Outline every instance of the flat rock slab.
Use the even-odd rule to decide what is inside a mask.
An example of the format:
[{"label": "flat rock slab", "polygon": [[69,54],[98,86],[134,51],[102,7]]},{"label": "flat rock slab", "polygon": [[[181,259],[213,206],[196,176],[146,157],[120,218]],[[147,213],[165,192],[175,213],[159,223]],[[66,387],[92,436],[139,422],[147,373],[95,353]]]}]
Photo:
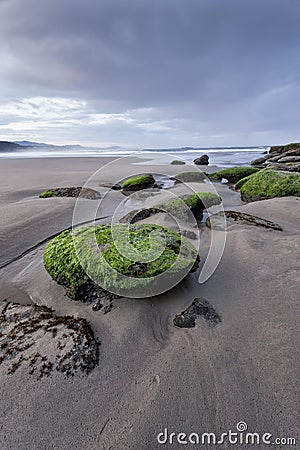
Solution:
[{"label": "flat rock slab", "polygon": [[50,189],[41,194],[40,195],[41,198],[62,197],[72,197],[77,198],[77,197],[94,200],[97,200],[101,198],[101,196],[99,192],[95,190],[90,188],[76,187],[68,187],[64,188],[58,188]]},{"label": "flat rock slab", "polygon": [[196,325],[196,319],[201,316],[210,324],[208,325],[214,326],[221,322],[221,318],[215,310],[208,301],[203,298],[195,298],[191,305],[185,310],[179,314],[174,317],[173,321],[174,325],[181,328],[194,328]]},{"label": "flat rock slab", "polygon": [[89,323],[85,319],[68,316],[58,316],[50,309],[44,306],[30,305],[26,306],[6,301],[0,301],[0,364],[11,375],[22,366],[26,367],[30,375],[40,378],[50,375],[53,370],[61,372],[67,376],[72,376],[76,373],[88,374],[98,364],[99,354],[99,344],[95,338]]},{"label": "flat rock slab", "polygon": [[252,215],[236,211],[232,211],[226,210],[227,211],[217,213],[207,218],[206,224],[209,228],[213,228],[216,230],[225,230],[227,226],[236,223],[253,226],[261,227],[278,231],[282,231],[282,227],[279,225],[271,221]]}]

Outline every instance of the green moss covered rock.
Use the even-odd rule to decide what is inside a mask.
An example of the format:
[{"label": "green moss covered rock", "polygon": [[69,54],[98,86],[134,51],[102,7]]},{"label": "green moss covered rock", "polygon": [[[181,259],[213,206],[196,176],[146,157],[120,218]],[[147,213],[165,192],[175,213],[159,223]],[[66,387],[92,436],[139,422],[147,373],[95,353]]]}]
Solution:
[{"label": "green moss covered rock", "polygon": [[237,190],[241,189],[242,186],[253,176],[255,175],[253,174],[248,176],[247,176],[241,179],[234,185],[234,189]]},{"label": "green moss covered rock", "polygon": [[186,163],[184,161],[180,160],[173,160],[172,162],[171,160],[171,165],[185,165]]},{"label": "green moss covered rock", "polygon": [[118,289],[124,297],[132,288],[151,289],[151,284],[155,285],[158,275],[165,274],[169,279],[174,278],[176,284],[181,280],[180,274],[185,271],[185,275],[190,271],[194,271],[198,268],[199,258],[196,250],[187,240],[176,233],[164,227],[150,224],[142,225],[119,225],[102,225],[94,227],[84,227],[77,230],[73,233],[69,230],[63,232],[48,243],[44,253],[44,265],[46,270],[55,281],[65,287],[69,297],[76,300],[95,301],[95,297],[101,297],[108,291],[116,292]]},{"label": "green moss covered rock", "polygon": [[229,183],[236,183],[241,179],[253,174],[259,171],[261,169],[254,167],[241,166],[239,167],[235,167],[222,170],[219,171],[211,174],[208,174],[209,179],[213,181],[220,181],[224,178],[228,180]]},{"label": "green moss covered rock", "polygon": [[136,191],[149,188],[155,186],[155,181],[154,177],[150,174],[145,174],[147,175],[141,175],[129,178],[125,181],[122,184],[122,189],[126,191]]},{"label": "green moss covered rock", "polygon": [[[222,200],[218,195],[211,193],[200,192],[190,195],[185,195],[180,198],[175,198],[153,207],[139,210],[133,210],[120,219],[120,222],[133,224],[139,221],[147,219],[156,214],[163,212],[169,213],[177,219],[186,222],[194,221],[194,219],[201,220],[203,215],[204,210],[212,206],[220,204]],[[194,217],[191,216],[192,213]]]},{"label": "green moss covered rock", "polygon": [[158,209],[165,211],[170,214],[176,218],[185,222],[191,222],[192,218],[191,213],[197,221],[201,220],[203,215],[204,210],[212,206],[220,204],[222,200],[218,195],[213,193],[207,192],[200,192],[189,195],[185,195],[180,198],[176,198],[166,202],[158,206]]},{"label": "green moss covered rock", "polygon": [[100,199],[101,197],[100,193],[97,191],[93,189],[84,187],[67,187],[63,188],[55,188],[42,192],[39,196],[40,198],[63,197],[72,197],[76,198],[79,197],[89,199]]},{"label": "green moss covered rock", "polygon": [[183,172],[178,174],[174,177],[176,180],[176,182],[203,182],[206,177],[206,176],[203,172],[197,171],[193,171],[195,172]]},{"label": "green moss covered rock", "polygon": [[300,173],[291,173],[280,171],[269,170],[265,169],[247,178],[240,188],[242,200],[247,201],[254,201],[273,198],[275,197],[294,196],[300,196]]}]

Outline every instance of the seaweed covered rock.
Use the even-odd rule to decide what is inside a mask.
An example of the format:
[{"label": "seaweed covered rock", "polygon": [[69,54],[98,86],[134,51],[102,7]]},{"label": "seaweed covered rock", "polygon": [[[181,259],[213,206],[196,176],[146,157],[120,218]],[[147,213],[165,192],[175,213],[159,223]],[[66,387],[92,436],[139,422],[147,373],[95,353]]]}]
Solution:
[{"label": "seaweed covered rock", "polygon": [[100,193],[97,191],[90,188],[80,187],[67,187],[63,188],[55,188],[42,192],[39,196],[40,198],[63,197],[75,197],[75,198],[79,197],[89,199],[100,199],[101,197]]},{"label": "seaweed covered rock", "polygon": [[293,196],[300,196],[300,174],[296,173],[291,173],[280,171],[269,170],[265,169],[260,171],[248,178],[244,184],[240,187],[242,200],[249,202],[278,197]]},{"label": "seaweed covered rock", "polygon": [[189,222],[190,216],[191,212],[197,220],[201,220],[203,215],[203,211],[213,206],[221,204],[222,199],[216,194],[208,192],[200,192],[189,195],[185,195],[180,198],[173,199],[159,206],[163,209],[178,219],[184,221]]},{"label": "seaweed covered rock", "polygon": [[196,171],[192,172],[182,172],[178,174],[174,177],[176,179],[176,183],[185,182],[203,182],[206,177],[206,176],[203,172],[199,171]]},{"label": "seaweed covered rock", "polygon": [[172,160],[171,163],[171,165],[184,165],[186,164],[185,161],[179,160]]},{"label": "seaweed covered rock", "polygon": [[145,175],[141,175],[129,178],[125,181],[123,182],[121,187],[123,191],[136,191],[145,189],[153,187],[155,187],[156,183],[154,178],[151,174],[147,174]]},{"label": "seaweed covered rock", "polygon": [[191,271],[195,271],[199,264],[199,257],[197,251],[187,240],[176,233],[164,227],[150,224],[142,225],[125,225],[121,224],[113,225],[106,224],[93,227],[84,227],[77,229],[73,233],[69,230],[63,232],[48,243],[44,253],[44,265],[46,270],[55,281],[65,287],[68,296],[74,300],[93,301],[106,295],[110,292],[123,296],[132,296],[133,291],[141,293],[140,297],[149,296],[156,289],[159,282],[173,283],[171,287],[177,284]]},{"label": "seaweed covered rock", "polygon": [[215,181],[221,181],[223,178],[227,179],[229,183],[236,183],[241,179],[253,174],[259,171],[260,169],[255,167],[239,166],[221,170],[207,175],[210,180]]},{"label": "seaweed covered rock", "polygon": [[234,188],[236,190],[240,190],[243,185],[253,176],[255,175],[253,174],[247,176],[243,178],[242,178],[238,181],[235,183]]},{"label": "seaweed covered rock", "polygon": [[185,222],[190,222],[192,213],[197,220],[202,220],[203,212],[204,210],[213,206],[221,203],[222,199],[217,194],[204,192],[200,192],[189,195],[185,195],[180,198],[175,198],[160,204],[156,206],[139,210],[133,210],[120,219],[120,222],[125,223],[130,223],[132,224],[150,217],[161,212],[165,212],[170,214],[176,218]]}]

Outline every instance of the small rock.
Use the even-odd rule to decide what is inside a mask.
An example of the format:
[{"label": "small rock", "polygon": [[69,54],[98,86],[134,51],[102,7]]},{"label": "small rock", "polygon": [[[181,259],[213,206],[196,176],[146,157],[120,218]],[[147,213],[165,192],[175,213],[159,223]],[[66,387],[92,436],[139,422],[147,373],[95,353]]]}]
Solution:
[{"label": "small rock", "polygon": [[92,305],[92,310],[94,311],[98,311],[104,306],[99,302],[97,302]]},{"label": "small rock", "polygon": [[191,305],[184,311],[180,314],[176,315],[173,321],[174,325],[181,328],[194,328],[196,324],[197,317],[202,316],[205,320],[209,322],[210,325],[214,326],[221,322],[221,318],[215,310],[209,303],[208,301],[203,298],[195,298]]}]

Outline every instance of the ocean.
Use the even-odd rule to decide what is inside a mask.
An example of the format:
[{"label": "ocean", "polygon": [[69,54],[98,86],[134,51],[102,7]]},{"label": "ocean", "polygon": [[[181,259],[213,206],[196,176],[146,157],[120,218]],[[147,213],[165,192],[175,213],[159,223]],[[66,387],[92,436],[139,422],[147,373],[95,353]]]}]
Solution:
[{"label": "ocean", "polygon": [[70,148],[50,147],[29,147],[16,151],[4,151],[0,152],[0,158],[38,158],[61,157],[106,157],[110,156],[114,157],[133,156],[150,159],[152,164],[156,162],[160,164],[163,163],[169,164],[172,159],[182,159],[191,162],[197,157],[206,154],[209,156],[209,164],[224,167],[229,167],[241,165],[249,165],[252,160],[260,157],[270,148],[266,146],[260,147],[235,147],[201,148],[197,149],[193,148],[152,149],[136,150],[138,149],[107,149],[87,148],[81,147],[79,148],[70,146]]}]

